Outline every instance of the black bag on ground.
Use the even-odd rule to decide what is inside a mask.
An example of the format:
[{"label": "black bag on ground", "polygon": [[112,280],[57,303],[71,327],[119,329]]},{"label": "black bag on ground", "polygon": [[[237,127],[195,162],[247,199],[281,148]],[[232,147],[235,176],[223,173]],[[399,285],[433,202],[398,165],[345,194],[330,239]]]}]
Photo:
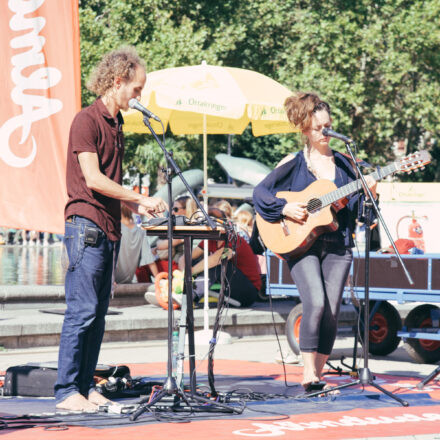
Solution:
[{"label": "black bag on ground", "polygon": [[[54,388],[57,378],[57,362],[48,362],[46,363],[32,363],[11,367],[6,370],[3,391],[3,396],[51,397],[54,397]],[[124,377],[130,374],[129,368],[125,366],[117,366],[97,365],[95,372],[95,376],[104,378],[108,378],[112,376],[117,377]]]},{"label": "black bag on ground", "polygon": [[57,369],[54,368],[41,367],[31,364],[10,367],[6,371],[3,392],[4,396],[21,396],[44,397],[54,397],[54,387],[57,377]]}]

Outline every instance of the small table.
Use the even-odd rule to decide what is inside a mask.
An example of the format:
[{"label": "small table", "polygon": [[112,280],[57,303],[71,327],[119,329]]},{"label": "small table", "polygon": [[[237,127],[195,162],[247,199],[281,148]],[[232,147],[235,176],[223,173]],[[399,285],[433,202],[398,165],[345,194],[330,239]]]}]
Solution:
[{"label": "small table", "polygon": [[[173,229],[173,238],[184,239],[184,258],[185,262],[184,281],[184,292],[186,296],[186,320],[188,335],[189,369],[190,371],[190,386],[191,394],[195,395],[196,391],[195,356],[194,331],[193,298],[192,279],[192,239],[224,240],[227,237],[224,228],[218,227],[214,230],[205,225],[187,225],[185,226],[175,226]],[[156,236],[160,238],[167,238],[168,230],[168,225],[158,226],[151,226],[143,224],[141,228],[146,231],[147,235]]]}]

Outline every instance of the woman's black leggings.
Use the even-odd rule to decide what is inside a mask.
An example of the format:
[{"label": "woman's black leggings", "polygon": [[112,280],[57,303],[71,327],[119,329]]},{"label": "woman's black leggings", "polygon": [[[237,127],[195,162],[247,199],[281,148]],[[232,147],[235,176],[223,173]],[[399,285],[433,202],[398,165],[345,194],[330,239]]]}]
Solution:
[{"label": "woman's black leggings", "polygon": [[320,236],[314,244],[302,257],[288,261],[292,277],[298,289],[303,306],[303,312],[300,327],[300,349],[304,352],[316,352],[326,355],[330,355],[336,336],[338,319],[343,290],[347,279],[352,259],[352,250],[348,249],[340,241]]}]

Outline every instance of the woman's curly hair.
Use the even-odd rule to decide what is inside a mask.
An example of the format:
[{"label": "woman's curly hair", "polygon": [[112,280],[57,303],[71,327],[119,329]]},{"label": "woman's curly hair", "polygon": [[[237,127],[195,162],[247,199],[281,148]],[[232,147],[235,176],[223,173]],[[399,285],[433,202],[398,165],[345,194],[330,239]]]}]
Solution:
[{"label": "woman's curly hair", "polygon": [[120,77],[122,80],[129,81],[134,78],[135,72],[138,66],[145,68],[145,64],[144,62],[137,53],[134,47],[127,46],[115,50],[106,54],[98,65],[94,69],[87,83],[87,88],[92,92],[99,96],[103,96],[108,90],[112,88],[116,77]]},{"label": "woman's curly hair", "polygon": [[309,128],[312,122],[312,117],[315,112],[322,110],[326,110],[330,116],[330,105],[326,102],[321,100],[315,93],[298,92],[285,100],[284,104],[289,122],[293,124],[303,132]]}]

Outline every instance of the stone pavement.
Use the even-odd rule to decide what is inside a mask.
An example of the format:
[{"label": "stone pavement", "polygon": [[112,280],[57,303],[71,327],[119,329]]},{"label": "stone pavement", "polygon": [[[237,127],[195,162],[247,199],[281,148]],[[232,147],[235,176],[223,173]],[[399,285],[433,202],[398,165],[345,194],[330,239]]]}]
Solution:
[{"label": "stone pavement", "polygon": [[[7,348],[21,348],[58,345],[64,315],[52,313],[64,311],[65,306],[61,303],[47,304],[36,304],[32,307],[6,306],[0,312],[0,346]],[[112,303],[109,310],[113,313],[106,317],[106,331],[104,341],[109,342],[121,341],[126,342],[144,341],[165,339],[167,336],[168,312],[161,308],[147,303],[143,299],[143,305],[128,307],[114,307]],[[251,309],[229,308],[224,318],[223,325],[226,330],[234,336],[273,334],[273,321],[275,321],[278,331],[284,334],[284,325],[288,314],[295,304],[295,300],[275,300],[273,304],[273,315],[269,303],[256,303]],[[203,309],[194,309],[195,330],[203,328]],[[216,312],[215,308],[209,310],[209,322],[213,324]],[[178,310],[176,317],[181,314]]]}]

